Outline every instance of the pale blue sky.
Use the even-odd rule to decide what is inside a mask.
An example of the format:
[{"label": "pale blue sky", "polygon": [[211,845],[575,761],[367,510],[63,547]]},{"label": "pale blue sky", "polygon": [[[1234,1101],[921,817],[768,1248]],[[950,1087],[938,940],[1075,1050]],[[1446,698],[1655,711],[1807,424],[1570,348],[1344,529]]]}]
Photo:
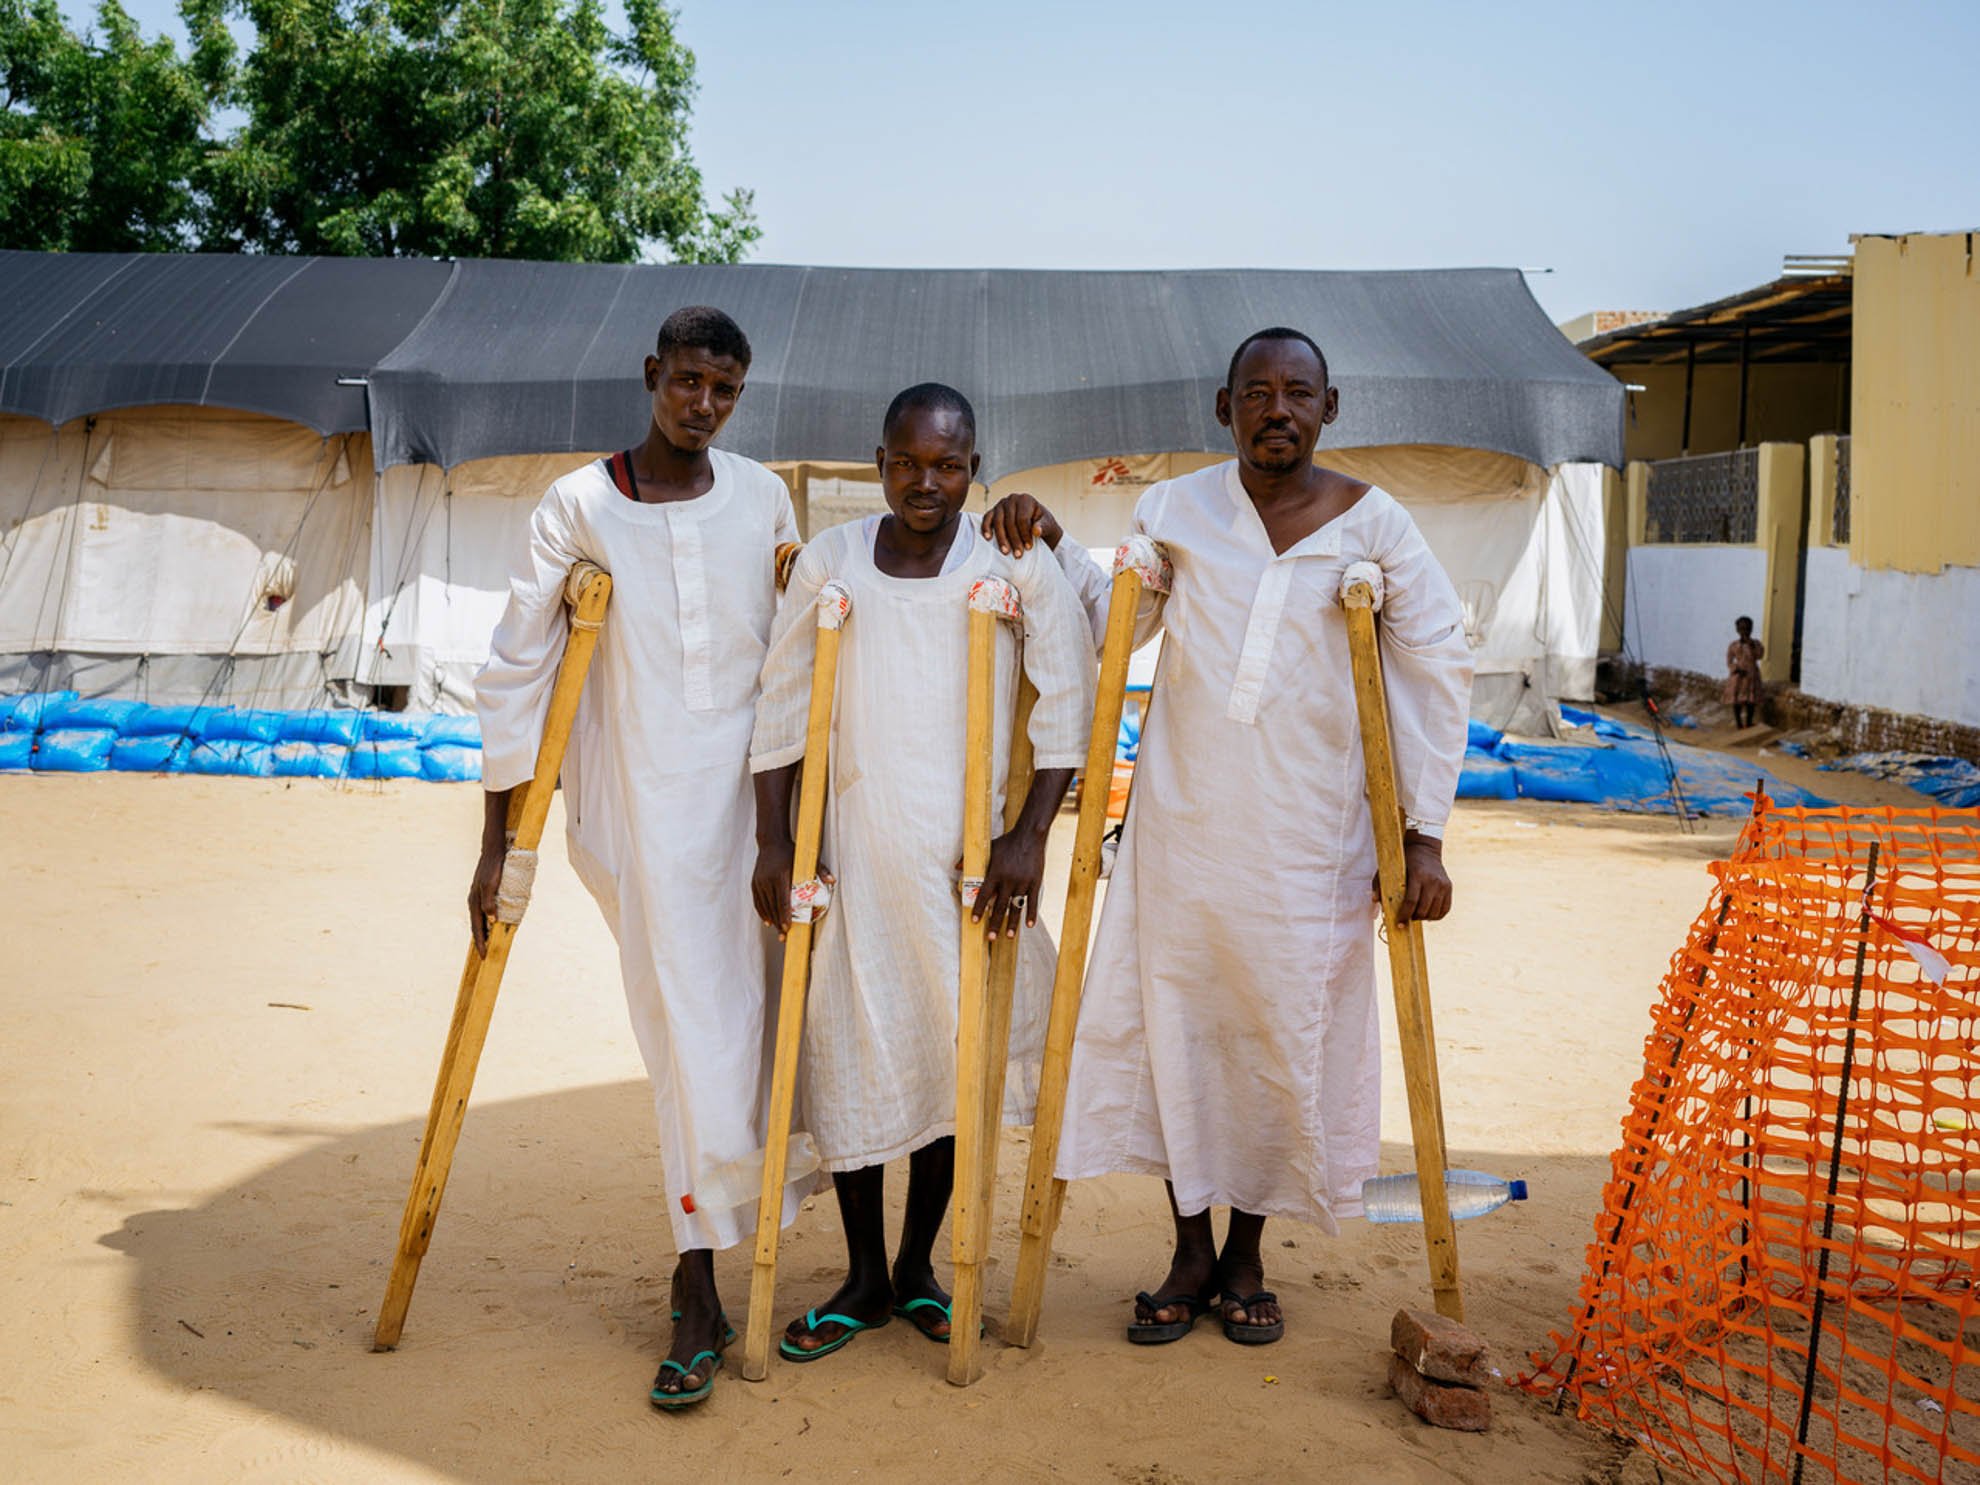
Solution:
[{"label": "pale blue sky", "polygon": [[[757,261],[888,266],[1149,267],[1254,266],[1369,268],[1492,265],[1554,268],[1529,282],[1557,320],[1594,308],[1679,308],[1775,277],[1784,253],[1845,252],[1851,231],[1980,228],[1980,129],[1971,106],[1980,69],[1980,3],[1717,3],[1309,4],[920,3],[679,0],[680,31],[700,62],[693,146],[711,192],[750,185],[765,229]],[[176,22],[173,0],[126,0],[147,30]]]}]

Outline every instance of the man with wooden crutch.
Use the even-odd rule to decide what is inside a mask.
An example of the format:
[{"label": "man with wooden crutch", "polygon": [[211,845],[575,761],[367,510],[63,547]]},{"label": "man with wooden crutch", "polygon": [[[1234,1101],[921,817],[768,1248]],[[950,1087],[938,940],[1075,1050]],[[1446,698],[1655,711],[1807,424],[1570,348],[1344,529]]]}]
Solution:
[{"label": "man with wooden crutch", "polygon": [[[743,391],[751,353],[742,331],[720,310],[690,307],[669,315],[643,368],[651,422],[642,443],[558,479],[537,507],[475,695],[483,729],[485,829],[468,908],[477,946],[487,944],[490,918],[519,914],[536,863],[506,840],[509,795],[533,775],[568,626],[563,598],[566,572],[585,561],[611,572],[616,585],[562,766],[570,858],[614,931],[633,1028],[653,1086],[677,1269],[673,1278],[674,1343],[649,1392],[655,1406],[676,1409],[708,1396],[729,1334],[711,1255],[754,1235],[767,1094],[765,1009],[779,960],[750,907],[752,795],[747,757],[758,675],[776,603],[775,552],[798,535],[786,487],[769,469],[710,447]],[[407,1295],[389,1302],[379,1339],[395,1343]],[[784,1222],[796,1216],[800,1182],[785,1187]]]},{"label": "man with wooden crutch", "polygon": [[[853,616],[837,651],[837,703],[826,783],[823,860],[835,877],[833,908],[816,928],[797,1077],[799,1120],[833,1178],[848,1251],[847,1280],[788,1324],[775,1349],[789,1363],[820,1361],[898,1316],[938,1344],[951,1339],[951,1300],[934,1273],[933,1249],[953,1188],[959,1190],[957,1251],[966,1265],[980,1260],[984,1185],[997,1112],[989,1107],[998,1072],[986,1054],[1009,1010],[1009,1083],[1001,1110],[1015,1123],[1029,1120],[1053,961],[1050,938],[1034,925],[1048,831],[1084,745],[1092,692],[1091,641],[1078,599],[1047,552],[1012,560],[982,538],[961,511],[977,467],[974,411],[954,388],[926,383],[901,392],[887,411],[875,460],[889,512],[817,533],[796,561],[766,661],[752,760],[758,771],[758,912],[785,927],[795,846],[789,825],[798,766],[808,760],[817,592],[831,579],[847,587]],[[995,813],[1007,789],[1021,673],[1038,692],[1027,723],[1037,773],[1014,813]],[[977,988],[986,972],[986,933],[1017,948],[1011,1004],[994,1007]],[[883,1224],[884,1164],[905,1156],[909,1165],[905,1219],[891,1264]],[[959,1077],[968,1079],[970,1110],[959,1130]]]},{"label": "man with wooden crutch", "polygon": [[[1178,1340],[1211,1311],[1235,1343],[1264,1344],[1283,1335],[1284,1309],[1266,1284],[1261,1237],[1267,1217],[1291,1217],[1329,1232],[1360,1211],[1360,1183],[1378,1170],[1380,1053],[1372,934],[1377,858],[1342,577],[1363,562],[1382,580],[1381,639],[1401,809],[1407,817],[1397,925],[1444,917],[1452,898],[1440,848],[1463,757],[1472,662],[1456,593],[1402,507],[1385,493],[1312,464],[1314,447],[1339,408],[1320,348],[1299,332],[1275,328],[1247,338],[1234,354],[1215,412],[1235,440],[1237,460],[1151,487],[1136,505],[1135,532],[1160,546],[1173,566],[1172,592],[1143,591],[1135,639],[1166,631],[1155,705],[1139,751],[1136,788],[1079,1011],[1055,1173],[1059,1181],[1126,1171],[1167,1181],[1176,1242],[1167,1277],[1138,1297],[1129,1340],[1150,1345]],[[987,523],[1004,546],[1056,528],[1034,503],[1010,503]],[[1024,1303],[1034,1200],[1050,1220],[1057,1191],[1030,1181],[1018,1289]],[[1087,558],[1075,585],[1098,603],[1109,579]],[[1022,1342],[1035,1324],[1036,1283],[1011,1329]],[[1210,1223],[1215,1205],[1232,1209],[1221,1247]],[[1076,569],[1085,555],[1059,542],[1062,563]]]}]

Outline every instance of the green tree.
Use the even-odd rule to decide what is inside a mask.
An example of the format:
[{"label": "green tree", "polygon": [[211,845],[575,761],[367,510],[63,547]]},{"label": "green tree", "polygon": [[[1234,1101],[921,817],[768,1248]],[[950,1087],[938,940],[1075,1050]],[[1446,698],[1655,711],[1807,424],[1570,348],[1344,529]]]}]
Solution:
[{"label": "green tree", "polygon": [[732,192],[721,209],[709,209],[686,141],[694,62],[662,0],[627,0],[627,34],[613,34],[597,0],[226,0],[256,30],[256,45],[236,72],[228,100],[247,114],[247,123],[208,158],[199,173],[208,246],[286,253],[509,257],[632,262],[653,242],[679,260],[737,261],[759,235],[748,191]]},{"label": "green tree", "polygon": [[64,23],[55,0],[0,0],[0,246],[49,250],[112,251],[180,249],[194,243],[194,177],[201,168],[215,87],[223,81],[230,41],[215,17],[193,59],[182,59],[169,38],[146,42],[117,0],[102,0],[93,34],[79,36]]}]

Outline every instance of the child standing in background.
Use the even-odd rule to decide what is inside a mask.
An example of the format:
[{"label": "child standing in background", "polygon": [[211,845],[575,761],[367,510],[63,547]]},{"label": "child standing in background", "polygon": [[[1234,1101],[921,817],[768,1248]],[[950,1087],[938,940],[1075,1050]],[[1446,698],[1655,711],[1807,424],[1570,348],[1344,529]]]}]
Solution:
[{"label": "child standing in background", "polygon": [[1755,726],[1758,706],[1764,696],[1759,664],[1765,655],[1764,645],[1753,637],[1753,619],[1742,615],[1735,622],[1737,637],[1727,650],[1727,678],[1723,688],[1722,701],[1733,708],[1736,727],[1743,729]]}]

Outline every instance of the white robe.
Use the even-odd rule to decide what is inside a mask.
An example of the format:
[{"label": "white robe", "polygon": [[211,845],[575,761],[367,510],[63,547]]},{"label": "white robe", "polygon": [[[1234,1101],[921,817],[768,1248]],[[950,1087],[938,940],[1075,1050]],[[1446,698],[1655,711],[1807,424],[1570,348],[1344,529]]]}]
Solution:
[{"label": "white robe", "polygon": [[[1380,565],[1386,585],[1380,630],[1403,809],[1437,832],[1448,818],[1464,753],[1471,661],[1456,593],[1403,508],[1379,489],[1278,557],[1232,462],[1150,487],[1136,506],[1135,529],[1165,546],[1175,567],[1171,597],[1144,601],[1136,641],[1166,630],[1129,818],[1111,880],[1082,1003],[1057,1175],[1070,1180],[1121,1171],[1169,1178],[1184,1215],[1219,1205],[1310,1222],[1327,1231],[1360,1211],[1360,1182],[1378,1171],[1380,1053],[1373,959],[1375,853],[1340,585],[1345,567],[1362,559]],[[1078,582],[1088,601],[1106,602],[1096,570]]]},{"label": "white robe", "polygon": [[[486,790],[504,790],[530,779],[568,629],[563,587],[572,564],[589,559],[612,574],[613,591],[563,767],[570,857],[616,935],[632,1026],[653,1086],[674,1239],[679,1249],[728,1247],[754,1234],[757,1202],[727,1207],[693,1199],[697,1183],[736,1161],[760,1160],[767,1107],[771,993],[782,961],[753,910],[754,804],[747,758],[759,671],[775,607],[774,550],[798,535],[786,488],[773,473],[751,460],[712,450],[715,484],[693,501],[646,504],[621,495],[600,461],[558,479],[537,507],[487,662],[475,680]],[[800,1192],[788,1187],[783,1220],[793,1220]]]},{"label": "white robe", "polygon": [[[822,859],[838,880],[812,950],[800,1078],[800,1122],[816,1141],[826,1170],[846,1171],[883,1163],[954,1133],[959,936],[958,864],[962,848],[969,589],[982,576],[1004,577],[1018,590],[1024,610],[1023,666],[1039,693],[1029,728],[1037,770],[1077,767],[1083,755],[1095,683],[1091,641],[1078,599],[1047,551],[1007,558],[965,516],[940,577],[904,580],[879,571],[871,551],[877,517],[838,526],[814,539],[800,555],[782,601],[765,670],[751,763],[759,772],[786,766],[802,758],[816,632],[814,596],[829,577],[847,586],[852,602],[840,647]],[[1022,931],[1004,1112],[1010,1123],[1030,1121],[1056,954],[1042,924]],[[1020,649],[1010,624],[998,623],[992,832],[1000,834]]]}]

